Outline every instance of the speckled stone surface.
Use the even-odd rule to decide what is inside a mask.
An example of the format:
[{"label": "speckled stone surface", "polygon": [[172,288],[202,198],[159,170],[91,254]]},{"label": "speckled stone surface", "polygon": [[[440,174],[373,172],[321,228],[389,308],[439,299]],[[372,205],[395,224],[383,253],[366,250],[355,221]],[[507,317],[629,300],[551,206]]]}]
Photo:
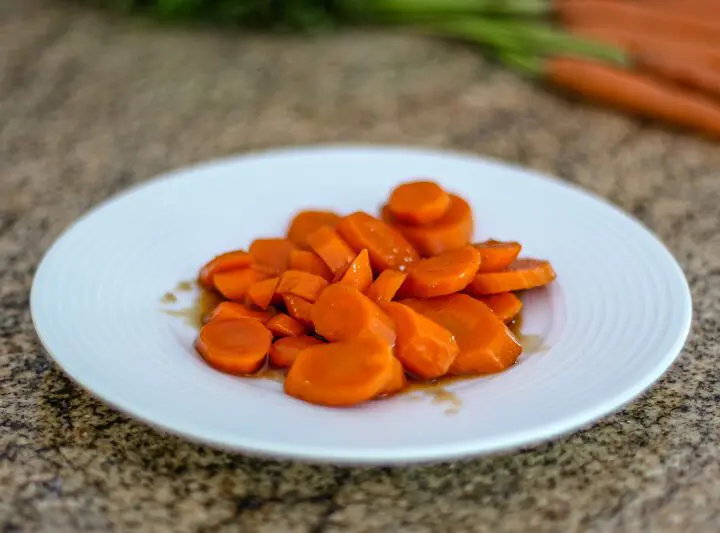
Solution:
[{"label": "speckled stone surface", "polygon": [[[247,37],[183,30],[160,30],[36,0],[1,0],[0,5],[0,491],[0,531],[197,532],[527,532],[718,532],[720,523],[720,146],[564,100],[484,64],[471,50],[414,38],[353,33],[315,39]],[[525,452],[452,464],[408,468],[344,469],[259,460],[217,451],[163,435],[104,406],[69,381],[40,348],[30,320],[27,298],[34,270],[44,251],[67,225],[100,200],[163,171],[218,156],[273,146],[324,141],[355,141],[449,147],[521,163],[582,185],[636,215],[666,242],[687,273],[695,302],[692,334],[678,362],[658,384],[622,412],[570,437]]]}]

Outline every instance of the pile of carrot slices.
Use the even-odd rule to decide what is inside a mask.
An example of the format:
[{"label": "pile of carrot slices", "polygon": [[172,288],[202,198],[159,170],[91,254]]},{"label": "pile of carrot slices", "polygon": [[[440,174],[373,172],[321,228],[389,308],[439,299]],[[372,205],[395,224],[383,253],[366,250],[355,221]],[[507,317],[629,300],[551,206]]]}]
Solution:
[{"label": "pile of carrot slices", "polygon": [[303,210],[292,219],[285,237],[256,239],[247,250],[227,251],[208,262],[199,273],[199,283],[207,290],[217,291],[225,300],[206,316],[195,347],[208,364],[221,371],[238,375],[255,375],[269,367],[287,369],[283,390],[295,398],[324,406],[350,406],[400,392],[408,386],[408,380],[436,380],[445,376],[496,373],[514,365],[523,348],[507,325],[519,315],[523,304],[515,293],[549,284],[557,277],[548,260],[520,258],[521,244],[491,240],[472,243],[473,223],[472,209],[465,200],[430,181],[415,181],[398,185],[377,217],[361,211],[344,216],[325,211]]}]

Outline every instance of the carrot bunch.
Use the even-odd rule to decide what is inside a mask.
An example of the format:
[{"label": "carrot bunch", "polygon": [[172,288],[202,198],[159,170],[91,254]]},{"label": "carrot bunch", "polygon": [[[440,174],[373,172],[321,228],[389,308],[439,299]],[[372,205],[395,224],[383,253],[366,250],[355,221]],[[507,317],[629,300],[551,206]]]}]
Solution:
[{"label": "carrot bunch", "polygon": [[536,259],[519,259],[520,243],[489,240],[473,244],[473,214],[467,201],[427,180],[398,185],[377,217],[361,211],[342,216],[326,211],[302,211],[293,218],[284,238],[256,239],[247,250],[230,251],[214,258],[201,268],[198,279],[203,288],[218,292],[225,300],[207,315],[196,342],[197,351],[213,368],[236,375],[256,374],[268,366],[286,369],[285,393],[308,402],[329,406],[350,406],[402,391],[410,380],[436,380],[444,376],[501,372],[515,363],[523,348],[507,325],[520,314],[522,303],[515,293],[549,284],[557,276],[549,262]]}]

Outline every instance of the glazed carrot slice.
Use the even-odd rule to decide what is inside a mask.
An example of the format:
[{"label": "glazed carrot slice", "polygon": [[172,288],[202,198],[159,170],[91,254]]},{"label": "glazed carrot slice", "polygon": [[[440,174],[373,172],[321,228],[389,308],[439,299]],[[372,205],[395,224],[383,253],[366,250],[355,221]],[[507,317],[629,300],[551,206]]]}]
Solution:
[{"label": "glazed carrot slice", "polygon": [[204,322],[219,320],[236,319],[243,319],[245,318],[257,320],[264,324],[274,315],[267,311],[259,311],[253,310],[241,304],[234,302],[223,302],[218,305],[205,317]]},{"label": "glazed carrot slice", "polygon": [[299,353],[305,349],[317,345],[324,343],[315,337],[304,335],[298,335],[300,336],[285,337],[275,341],[269,351],[269,359],[271,366],[278,368],[287,368],[291,367]]},{"label": "glazed carrot slice", "polygon": [[291,270],[287,270],[281,275],[279,283],[276,289],[277,293],[283,295],[288,294],[298,296],[310,302],[315,302],[322,291],[329,284],[324,278],[307,272]]},{"label": "glazed carrot slice", "polygon": [[289,264],[290,270],[297,270],[311,273],[320,276],[329,282],[333,280],[333,275],[331,271],[324,261],[314,252],[309,250],[294,250],[290,253]]},{"label": "glazed carrot slice", "polygon": [[354,259],[356,254],[340,236],[335,229],[329,226],[323,226],[311,234],[307,238],[307,242],[317,254],[326,264],[335,275],[339,273],[344,273]]},{"label": "glazed carrot slice", "polygon": [[253,268],[270,276],[276,276],[288,269],[289,259],[290,254],[296,247],[292,242],[286,239],[272,238],[274,239],[256,239],[250,246],[249,251],[252,258],[252,262]]},{"label": "glazed carrot slice", "polygon": [[291,294],[283,295],[283,300],[287,309],[288,314],[296,320],[307,326],[312,326],[312,312],[313,304],[302,298]]},{"label": "glazed carrot slice", "polygon": [[451,194],[449,207],[441,218],[431,223],[422,226],[405,224],[395,219],[387,205],[383,209],[382,218],[400,232],[415,248],[424,257],[429,257],[460,248],[469,243],[473,232],[473,221],[471,209],[467,202],[458,196]]},{"label": "glazed carrot slice", "polygon": [[237,250],[218,255],[202,267],[199,274],[198,281],[201,285],[207,288],[214,288],[213,281],[214,275],[220,272],[224,272],[243,269],[249,267],[251,263],[251,256],[246,252],[241,250]]},{"label": "glazed carrot slice", "polygon": [[341,217],[333,212],[312,210],[307,210],[299,212],[292,220],[287,231],[287,238],[297,246],[303,249],[307,249],[311,247],[307,242],[307,237],[322,226],[327,226],[334,227],[339,221]]},{"label": "glazed carrot slice", "polygon": [[473,279],[476,274],[481,263],[481,256],[479,251],[472,246],[465,247],[430,258],[418,261],[408,266],[407,273],[407,278],[401,289],[402,295],[410,297],[418,297],[427,298],[448,295],[463,290]]},{"label": "glazed carrot slice", "polygon": [[455,294],[449,296],[431,299],[409,299],[402,302],[445,328],[453,334],[460,350],[459,353],[450,366],[449,373],[457,375],[491,373],[502,371],[514,364],[522,350],[518,341],[500,318],[485,304],[465,294]]},{"label": "glazed carrot slice", "polygon": [[389,345],[378,339],[370,338],[351,341],[317,345],[307,348],[298,354],[288,373],[284,387],[286,394],[311,403],[327,406],[349,406],[359,404],[369,400],[380,394],[384,387],[388,386],[393,368],[393,357]]},{"label": "glazed carrot slice", "polygon": [[534,259],[517,259],[506,270],[499,272],[477,274],[468,288],[469,293],[480,296],[536,288],[552,282],[557,276],[549,261]]},{"label": "glazed carrot slice", "polygon": [[356,257],[339,281],[342,283],[347,284],[356,288],[363,293],[369,288],[373,281],[373,273],[371,268],[367,249],[363,249]]},{"label": "glazed carrot slice", "polygon": [[423,379],[437,378],[446,374],[451,364],[460,352],[452,333],[443,327],[417,312],[410,307],[396,302],[381,304],[382,309],[394,320],[397,337],[395,351],[395,355],[407,371],[416,376]]},{"label": "glazed carrot slice", "polygon": [[356,212],[345,217],[337,224],[336,229],[340,236],[357,252],[367,248],[372,268],[379,271],[389,268],[404,270],[407,265],[419,258],[418,253],[408,241],[397,231],[384,222],[363,212]]},{"label": "glazed carrot slice", "polygon": [[202,327],[195,344],[197,350],[204,359],[212,366],[221,371],[233,374],[248,374],[257,371],[263,364],[272,342],[272,334],[266,327],[257,320],[247,319],[230,319],[226,320],[214,320],[209,322]]},{"label": "glazed carrot slice", "polygon": [[514,319],[520,312],[523,305],[521,300],[516,295],[511,292],[506,292],[487,296],[479,297],[478,299],[487,305],[499,318],[505,322],[508,322]]},{"label": "glazed carrot slice", "polygon": [[399,393],[407,387],[407,380],[402,363],[395,357],[393,357],[392,366],[388,381],[378,395],[385,396]]},{"label": "glazed carrot slice", "polygon": [[298,336],[306,333],[306,329],[304,325],[295,319],[288,315],[283,313],[278,313],[267,321],[266,326],[276,337]]},{"label": "glazed carrot slice", "polygon": [[521,245],[516,242],[504,242],[491,239],[483,242],[474,244],[474,247],[480,252],[481,258],[481,263],[478,272],[497,272],[505,269],[512,264],[519,254],[521,250]]},{"label": "glazed carrot slice", "polygon": [[242,302],[253,284],[266,278],[266,275],[251,268],[247,268],[242,270],[237,270],[225,272],[220,272],[214,275],[213,281],[216,288],[226,299]]},{"label": "glazed carrot slice", "polygon": [[366,296],[376,303],[385,302],[389,302],[393,299],[407,277],[406,273],[389,269],[382,272],[365,292]]},{"label": "glazed carrot slice", "polygon": [[416,181],[402,184],[393,190],[390,196],[388,205],[390,211],[398,221],[410,224],[424,224],[435,221],[444,215],[450,204],[450,196],[439,185],[431,181]]},{"label": "glazed carrot slice", "polygon": [[388,344],[393,345],[395,340],[394,326],[391,319],[381,310],[379,306],[354,287],[339,283],[328,286],[322,293],[312,309],[312,320],[317,333],[331,342],[352,340],[362,335],[376,335],[384,339]]},{"label": "glazed carrot slice", "polygon": [[270,306],[277,286],[279,282],[279,278],[275,277],[269,279],[258,281],[251,285],[248,290],[247,295],[250,302],[264,310]]}]

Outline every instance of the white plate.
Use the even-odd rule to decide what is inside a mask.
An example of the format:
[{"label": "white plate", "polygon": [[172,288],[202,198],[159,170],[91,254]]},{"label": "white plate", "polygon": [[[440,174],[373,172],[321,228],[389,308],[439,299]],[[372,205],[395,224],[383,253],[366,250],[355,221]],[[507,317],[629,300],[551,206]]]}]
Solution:
[{"label": "white plate", "polygon": [[[403,148],[319,147],[276,151],[228,159],[182,170],[135,188],[100,205],[70,228],[50,249],[36,273],[31,297],[32,317],[44,347],[73,379],[103,400],[152,425],[215,446],[257,454],[314,461],[387,464],[456,458],[527,446],[582,427],[622,406],[657,380],[677,356],[689,330],[692,300],[681,270],[664,246],[638,223],[606,203],[563,183],[523,170],[471,156]],[[291,214],[302,207],[326,207],[340,212],[375,211],[399,181],[422,176],[432,177],[469,200],[476,214],[476,237],[521,240],[524,255],[551,259],[559,278],[548,289],[531,292],[526,299],[523,333],[538,336],[547,350],[534,350],[506,373],[448,385],[462,405],[454,406],[422,393],[404,395],[352,409],[326,409],[297,401],[283,394],[279,382],[231,377],[212,370],[196,355],[192,347],[195,329],[163,310],[186,307],[193,294],[178,293],[181,301],[171,306],[159,300],[182,280],[193,279],[200,265],[220,251],[247,246],[256,237],[281,235]]]}]

